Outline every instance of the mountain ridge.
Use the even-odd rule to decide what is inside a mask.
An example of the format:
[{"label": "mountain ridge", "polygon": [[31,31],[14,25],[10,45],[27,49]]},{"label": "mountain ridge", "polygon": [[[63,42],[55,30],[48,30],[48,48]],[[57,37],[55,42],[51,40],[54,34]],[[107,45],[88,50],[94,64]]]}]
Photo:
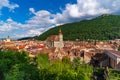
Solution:
[{"label": "mountain ridge", "polygon": [[63,33],[64,37],[64,40],[71,40],[73,41],[77,39],[80,40],[86,40],[91,39],[104,40],[113,39],[120,38],[120,15],[112,15],[108,14],[104,14],[102,15],[90,20],[83,20],[79,22],[70,23],[58,26],[50,29],[37,37],[34,38],[40,40],[45,40],[48,36],[53,35],[59,34],[58,33],[59,29],[61,29]]}]

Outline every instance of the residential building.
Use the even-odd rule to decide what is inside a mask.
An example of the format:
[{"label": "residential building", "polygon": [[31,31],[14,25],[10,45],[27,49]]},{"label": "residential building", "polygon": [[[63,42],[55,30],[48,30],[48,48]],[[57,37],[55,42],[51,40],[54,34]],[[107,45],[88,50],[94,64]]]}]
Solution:
[{"label": "residential building", "polygon": [[113,68],[116,69],[120,69],[120,51],[110,50],[106,50],[105,53],[106,54],[108,55],[108,59],[109,63],[108,61],[109,64],[108,65]]}]

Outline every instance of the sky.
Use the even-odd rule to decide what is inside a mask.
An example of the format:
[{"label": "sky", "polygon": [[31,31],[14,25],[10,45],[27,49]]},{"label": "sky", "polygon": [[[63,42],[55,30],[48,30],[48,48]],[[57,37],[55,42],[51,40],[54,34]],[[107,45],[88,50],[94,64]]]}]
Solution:
[{"label": "sky", "polygon": [[119,15],[120,13],[120,0],[0,0],[0,38],[5,38],[9,35],[12,38],[14,38],[31,37],[39,35],[51,28],[56,26],[61,25],[68,23],[76,22],[87,19],[91,19],[95,17],[99,16],[103,14],[115,14]]}]

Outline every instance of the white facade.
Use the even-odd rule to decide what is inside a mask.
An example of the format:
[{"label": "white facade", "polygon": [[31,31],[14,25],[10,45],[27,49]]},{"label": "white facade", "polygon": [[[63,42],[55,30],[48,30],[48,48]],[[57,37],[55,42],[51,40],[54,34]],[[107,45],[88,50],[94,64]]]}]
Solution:
[{"label": "white facade", "polygon": [[9,35],[6,40],[6,42],[11,42]]}]

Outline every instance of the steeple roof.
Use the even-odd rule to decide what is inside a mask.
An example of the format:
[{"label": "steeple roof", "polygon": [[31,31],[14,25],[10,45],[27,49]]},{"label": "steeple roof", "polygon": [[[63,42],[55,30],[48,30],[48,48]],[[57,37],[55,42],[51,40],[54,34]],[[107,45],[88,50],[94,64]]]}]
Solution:
[{"label": "steeple roof", "polygon": [[7,39],[10,39],[10,36],[8,34]]}]

